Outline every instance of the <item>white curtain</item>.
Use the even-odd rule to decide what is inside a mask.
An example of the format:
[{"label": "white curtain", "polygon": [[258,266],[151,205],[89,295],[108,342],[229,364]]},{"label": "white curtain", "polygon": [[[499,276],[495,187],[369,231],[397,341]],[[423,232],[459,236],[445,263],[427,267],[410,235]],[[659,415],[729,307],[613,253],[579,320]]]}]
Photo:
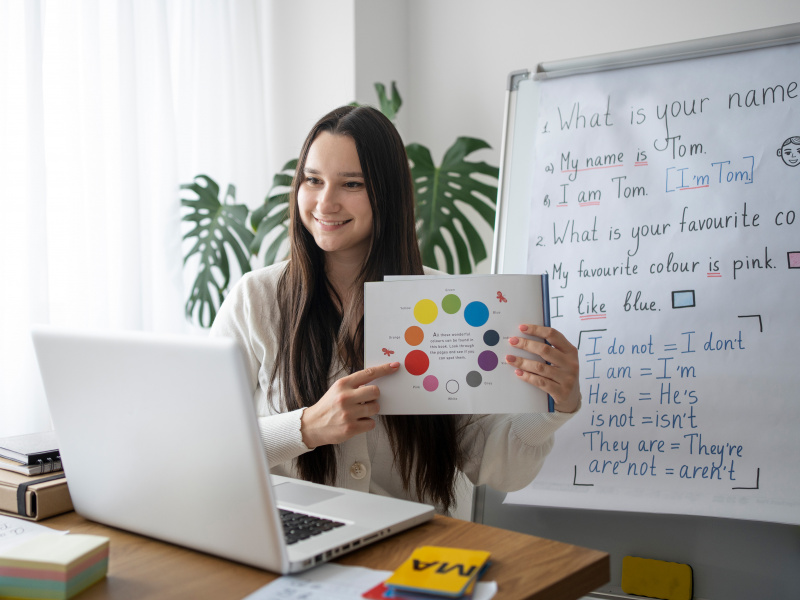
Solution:
[{"label": "white curtain", "polygon": [[193,275],[184,269],[179,185],[202,173],[214,178],[224,190],[230,182],[237,186],[237,201],[254,207],[262,202],[272,176],[266,171],[265,73],[262,47],[268,19],[255,0],[0,0],[0,188],[4,207],[0,240],[0,436],[49,429],[50,422],[30,337],[31,325],[41,323],[85,329],[124,329],[198,333],[183,314],[187,291]]}]

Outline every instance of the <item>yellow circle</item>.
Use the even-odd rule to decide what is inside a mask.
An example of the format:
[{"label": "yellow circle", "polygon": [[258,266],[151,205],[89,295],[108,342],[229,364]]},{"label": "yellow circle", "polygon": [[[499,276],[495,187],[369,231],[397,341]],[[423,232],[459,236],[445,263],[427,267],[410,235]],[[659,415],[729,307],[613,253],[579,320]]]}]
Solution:
[{"label": "yellow circle", "polygon": [[418,301],[414,308],[414,316],[417,321],[422,324],[428,324],[434,321],[438,315],[438,309],[436,303],[429,299],[425,299]]}]

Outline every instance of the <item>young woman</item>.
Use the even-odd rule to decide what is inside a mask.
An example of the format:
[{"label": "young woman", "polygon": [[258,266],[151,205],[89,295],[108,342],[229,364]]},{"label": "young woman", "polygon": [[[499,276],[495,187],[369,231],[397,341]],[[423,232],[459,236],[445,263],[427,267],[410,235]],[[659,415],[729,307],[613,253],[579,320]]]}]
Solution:
[{"label": "young woman", "polygon": [[[508,377],[519,377],[554,396],[556,412],[547,414],[486,415],[380,416],[379,389],[372,381],[400,370],[399,362],[363,369],[363,283],[382,280],[384,275],[436,273],[422,266],[415,230],[413,190],[407,156],[397,131],[388,119],[374,108],[347,106],[332,111],[314,126],[303,145],[292,187],[290,205],[290,260],[246,274],[227,296],[212,327],[212,335],[234,337],[246,352],[265,450],[273,473],[359,490],[432,503],[444,514],[454,507],[459,470],[473,482],[506,491],[522,488],[536,476],[553,444],[553,434],[580,406],[577,351],[557,330],[521,323],[520,331],[547,339],[551,346],[520,337],[510,338]],[[531,360],[532,353],[542,356],[550,365]]]}]

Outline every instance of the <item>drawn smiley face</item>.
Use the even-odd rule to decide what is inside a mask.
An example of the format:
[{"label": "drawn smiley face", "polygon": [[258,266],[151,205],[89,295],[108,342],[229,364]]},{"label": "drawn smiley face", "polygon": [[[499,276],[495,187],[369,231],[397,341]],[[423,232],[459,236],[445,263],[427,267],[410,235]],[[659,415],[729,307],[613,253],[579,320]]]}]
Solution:
[{"label": "drawn smiley face", "polygon": [[800,145],[792,142],[786,142],[777,153],[782,159],[787,166],[794,167],[800,164]]}]

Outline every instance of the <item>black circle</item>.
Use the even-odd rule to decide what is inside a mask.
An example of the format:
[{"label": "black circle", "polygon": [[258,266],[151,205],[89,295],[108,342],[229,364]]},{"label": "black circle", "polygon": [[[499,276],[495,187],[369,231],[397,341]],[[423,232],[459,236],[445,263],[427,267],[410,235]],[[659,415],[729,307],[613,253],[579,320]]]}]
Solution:
[{"label": "black circle", "polygon": [[484,343],[490,346],[495,346],[499,341],[499,335],[497,331],[493,330],[487,330],[483,336]]}]

